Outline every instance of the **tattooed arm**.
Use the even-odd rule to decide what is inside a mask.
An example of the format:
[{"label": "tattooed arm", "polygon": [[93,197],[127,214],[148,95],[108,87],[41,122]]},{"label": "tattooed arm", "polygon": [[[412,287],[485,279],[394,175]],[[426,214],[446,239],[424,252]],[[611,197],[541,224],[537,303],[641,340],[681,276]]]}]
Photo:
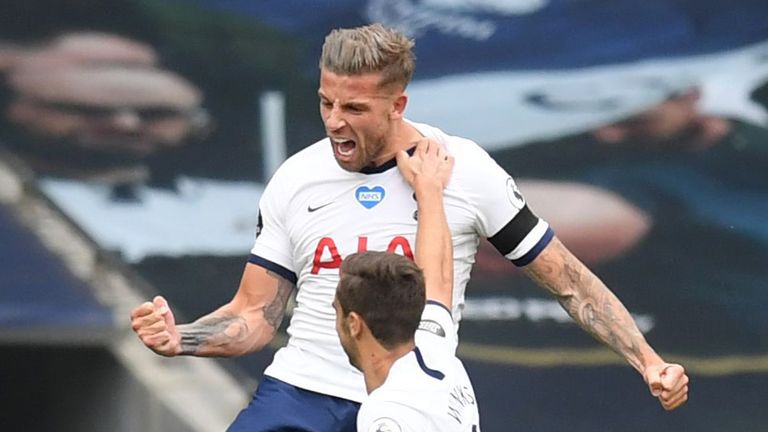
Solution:
[{"label": "tattooed arm", "polygon": [[585,330],[610,347],[620,355],[643,376],[653,395],[658,397],[663,407],[668,410],[675,409],[687,400],[688,378],[680,365],[666,363],[648,344],[629,313],[617,297],[555,237],[534,261],[524,268],[525,273],[532,279],[555,296],[558,301],[573,319]]},{"label": "tattooed arm", "polygon": [[189,324],[176,325],[174,317],[165,299],[159,296],[151,302],[147,302],[134,309],[131,314],[133,328],[145,345],[157,353],[166,356],[184,355],[207,356],[236,356],[260,350],[273,338],[283,318],[287,302],[295,286],[284,278],[254,264],[247,264],[238,291],[229,303]]}]

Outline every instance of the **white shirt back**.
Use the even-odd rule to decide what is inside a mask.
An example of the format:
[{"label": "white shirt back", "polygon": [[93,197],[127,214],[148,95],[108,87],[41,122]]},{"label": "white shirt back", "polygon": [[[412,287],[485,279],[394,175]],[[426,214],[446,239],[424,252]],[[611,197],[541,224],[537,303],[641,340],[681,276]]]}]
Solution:
[{"label": "white shirt back", "polygon": [[473,388],[462,363],[455,355],[457,345],[456,334],[450,313],[440,303],[428,303],[423,313],[420,326],[416,333],[416,348],[393,364],[384,383],[370,394],[362,403],[357,420],[357,432],[401,431],[428,432],[476,432],[480,431],[478,407]]}]

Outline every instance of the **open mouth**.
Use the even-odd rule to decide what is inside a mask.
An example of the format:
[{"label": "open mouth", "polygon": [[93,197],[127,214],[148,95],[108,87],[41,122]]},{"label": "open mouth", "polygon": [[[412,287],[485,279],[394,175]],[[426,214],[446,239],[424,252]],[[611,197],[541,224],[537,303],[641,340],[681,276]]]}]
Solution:
[{"label": "open mouth", "polygon": [[342,138],[331,138],[332,143],[337,157],[344,159],[350,159],[354,155],[356,148],[356,141]]}]

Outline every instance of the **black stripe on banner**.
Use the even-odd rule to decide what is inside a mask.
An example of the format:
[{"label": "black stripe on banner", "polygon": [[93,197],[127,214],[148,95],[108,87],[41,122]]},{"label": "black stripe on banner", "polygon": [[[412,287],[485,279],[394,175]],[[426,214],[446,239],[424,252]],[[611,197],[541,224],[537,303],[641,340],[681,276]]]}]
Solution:
[{"label": "black stripe on banner", "polygon": [[518,259],[512,261],[516,266],[521,267],[526,265],[533,261],[550,242],[554,236],[554,232],[549,226],[546,232],[533,248],[532,248],[524,255]]},{"label": "black stripe on banner", "polygon": [[297,277],[295,273],[280,265],[253,254],[251,254],[249,258],[248,262],[262,267],[277,274],[295,285],[297,282]]},{"label": "black stripe on banner", "polygon": [[503,255],[507,255],[516,248],[536,225],[539,219],[531,211],[527,205],[526,205],[498,232],[487,240]]}]

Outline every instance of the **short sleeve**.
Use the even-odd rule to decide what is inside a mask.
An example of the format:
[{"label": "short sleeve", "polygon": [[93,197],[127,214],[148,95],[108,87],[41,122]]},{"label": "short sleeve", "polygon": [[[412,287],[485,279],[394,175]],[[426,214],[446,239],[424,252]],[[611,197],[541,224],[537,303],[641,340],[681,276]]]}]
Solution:
[{"label": "short sleeve", "polygon": [[469,175],[464,175],[465,180],[462,187],[468,198],[476,207],[479,233],[488,239],[499,252],[519,267],[532,262],[555,235],[547,223],[532,212],[513,178],[484,151],[478,147],[470,159],[471,166],[466,166],[464,170],[471,170]]},{"label": "short sleeve", "polygon": [[415,342],[422,352],[441,358],[452,358],[455,354],[457,347],[457,334],[451,314],[448,308],[442,304],[432,300],[428,300],[423,312],[420,323],[415,335]]},{"label": "short sleeve", "polygon": [[261,266],[278,274],[288,280],[295,283],[297,278],[293,262],[293,252],[290,239],[285,224],[287,220],[288,191],[285,190],[285,185],[280,181],[281,177],[276,174],[266,187],[259,204],[259,211],[255,242],[251,250],[249,262]]}]

